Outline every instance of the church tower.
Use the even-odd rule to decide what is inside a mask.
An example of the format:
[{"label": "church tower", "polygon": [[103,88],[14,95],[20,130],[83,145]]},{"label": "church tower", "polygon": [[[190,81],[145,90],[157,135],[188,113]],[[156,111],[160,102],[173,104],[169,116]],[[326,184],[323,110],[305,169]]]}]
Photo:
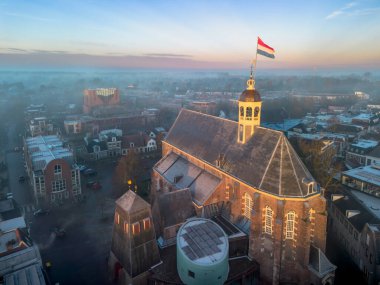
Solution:
[{"label": "church tower", "polygon": [[262,103],[260,94],[255,88],[255,82],[251,71],[250,78],[247,82],[247,89],[240,95],[239,102],[239,115],[238,138],[238,142],[243,144],[247,142],[251,138],[254,133],[256,126],[260,126],[261,110]]}]

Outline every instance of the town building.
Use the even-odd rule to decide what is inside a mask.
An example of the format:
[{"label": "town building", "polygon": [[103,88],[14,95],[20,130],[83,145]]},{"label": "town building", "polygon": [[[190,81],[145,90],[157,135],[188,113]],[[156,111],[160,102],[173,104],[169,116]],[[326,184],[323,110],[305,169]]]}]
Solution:
[{"label": "town building", "polygon": [[101,107],[120,105],[120,94],[118,89],[116,88],[98,88],[96,89],[85,89],[84,92],[84,96],[83,113],[88,114],[92,113],[96,108]]},{"label": "town building", "polygon": [[367,159],[367,155],[371,153],[375,148],[378,144],[378,141],[372,140],[367,140],[359,139],[349,145],[346,150],[346,156],[345,163],[348,169],[366,165],[368,161]]},{"label": "town building", "polygon": [[31,120],[30,119],[29,128],[29,132],[32,137],[43,135],[52,135],[54,131],[54,127],[51,121],[50,121],[45,117],[37,117]]},{"label": "town building", "polygon": [[[260,276],[260,284],[333,284],[336,267],[330,263],[324,254],[326,241],[326,201],[319,186],[300,159],[283,133],[260,126],[262,100],[259,93],[254,87],[254,81],[252,77],[247,81],[247,88],[239,98],[239,117],[238,122],[228,120],[193,111],[182,109],[162,146],[162,159],[154,166],[152,176],[151,198],[155,233],[160,245],[162,264],[151,268],[150,284],[173,284],[192,283],[199,277],[192,269],[195,263],[210,255],[209,250],[203,249],[202,238],[195,233],[193,238],[198,240],[199,250],[193,251],[185,246],[181,238],[186,227],[189,218],[198,218],[214,220],[221,227],[228,238],[229,254],[228,258],[229,272],[227,277],[220,275],[227,285],[235,281],[244,283],[248,277],[251,283]],[[180,256],[181,249],[193,262],[182,265]],[[176,255],[176,260],[170,259],[169,251]],[[223,246],[210,250],[223,251]],[[194,230],[201,236],[203,230]],[[199,271],[205,270],[204,265]],[[176,218],[171,217],[176,213]]]},{"label": "town building", "polygon": [[380,261],[378,257],[380,238],[380,199],[374,197],[356,190],[347,190],[342,192],[331,195],[328,212],[329,222],[328,232],[336,242],[341,250],[345,252],[349,258],[357,267],[361,271],[363,280],[367,284],[378,284],[380,281]]},{"label": "town building", "polygon": [[76,200],[81,194],[80,174],[79,169],[76,165],[73,153],[68,147],[64,147],[63,143],[57,135],[41,136],[28,138],[24,139],[24,152],[28,174],[35,198],[37,203],[43,202],[48,204],[55,203],[61,203],[65,200]]},{"label": "town building", "polygon": [[353,189],[372,195],[376,197],[380,197],[380,164],[372,164],[369,165],[344,171],[341,174],[341,183]]}]

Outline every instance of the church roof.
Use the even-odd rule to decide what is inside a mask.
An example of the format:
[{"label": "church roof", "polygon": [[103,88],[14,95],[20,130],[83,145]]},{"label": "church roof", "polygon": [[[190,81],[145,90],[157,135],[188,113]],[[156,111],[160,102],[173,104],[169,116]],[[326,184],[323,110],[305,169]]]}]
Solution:
[{"label": "church roof", "polygon": [[117,200],[116,201],[116,205],[123,209],[126,213],[131,214],[145,209],[150,208],[150,205],[139,196],[135,193],[133,191],[129,190]]},{"label": "church roof", "polygon": [[308,182],[314,181],[312,177],[282,132],[264,128],[257,127],[253,136],[246,144],[237,143],[238,122],[224,119],[188,110],[182,109],[174,124],[168,134],[165,142],[207,163],[216,166],[218,160],[221,170],[253,187],[272,194],[283,197],[303,197],[311,195],[308,191]]}]

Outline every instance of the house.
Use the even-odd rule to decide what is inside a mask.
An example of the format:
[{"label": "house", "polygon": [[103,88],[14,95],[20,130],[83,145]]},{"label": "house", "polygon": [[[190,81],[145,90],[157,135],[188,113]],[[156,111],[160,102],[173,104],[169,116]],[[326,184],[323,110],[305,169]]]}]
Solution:
[{"label": "house", "polygon": [[362,274],[365,284],[378,284],[380,281],[380,272],[379,268],[380,262],[378,256],[380,240],[380,216],[379,212],[380,206],[380,199],[374,197],[362,192],[354,190],[347,190],[340,193],[332,194],[329,203],[328,215],[329,219],[329,232],[342,250],[345,251],[350,260],[355,264]]},{"label": "house", "polygon": [[346,150],[346,157],[345,161],[346,165],[349,169],[354,168],[360,166],[366,165],[367,161],[367,155],[378,145],[378,141],[372,140],[366,140],[360,139],[355,142],[351,143]]},{"label": "house", "polygon": [[122,155],[127,155],[129,151],[133,151],[137,153],[144,153],[151,152],[157,150],[157,146],[156,141],[152,136],[140,132],[140,133],[130,135],[126,135],[122,137]]},{"label": "house", "polygon": [[69,200],[75,200],[79,198],[81,194],[80,172],[76,165],[72,150],[65,146],[62,140],[55,134],[50,136],[44,136],[32,137],[24,139],[24,154],[27,168],[27,172],[30,179],[30,183],[37,203],[60,203]]}]

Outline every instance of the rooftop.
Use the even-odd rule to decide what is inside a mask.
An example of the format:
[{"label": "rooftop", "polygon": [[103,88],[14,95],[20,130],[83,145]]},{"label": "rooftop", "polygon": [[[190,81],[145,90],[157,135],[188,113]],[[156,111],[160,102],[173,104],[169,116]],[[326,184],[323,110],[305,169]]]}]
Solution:
[{"label": "rooftop", "polygon": [[25,219],[22,217],[18,217],[16,218],[15,218],[3,221],[0,221],[0,232],[6,232],[19,228],[25,228],[26,226]]},{"label": "rooftop", "polygon": [[351,193],[357,200],[365,206],[376,218],[380,219],[380,199],[367,194],[360,191],[352,190]]},{"label": "rooftop", "polygon": [[48,163],[56,159],[65,159],[69,164],[73,164],[73,155],[72,151],[67,148],[63,147],[63,143],[57,135],[51,135],[47,136],[40,136],[28,138],[25,141],[29,156],[32,162],[33,171],[37,171],[45,169]]},{"label": "rooftop", "polygon": [[314,195],[319,192],[318,189],[310,189],[309,184],[304,181],[315,181],[310,173],[302,162],[285,136],[282,132],[261,127],[257,127],[253,136],[246,144],[237,143],[238,124],[237,122],[188,110],[182,109],[166,138],[166,143],[206,163],[255,188],[268,193],[283,197],[304,197]]},{"label": "rooftop", "polygon": [[371,184],[376,185],[380,187],[380,166],[373,165],[369,165],[369,166],[360,167],[348,170],[343,172],[342,174]]},{"label": "rooftop", "polygon": [[225,258],[228,254],[229,245],[227,236],[219,226],[213,221],[205,219],[192,219],[182,225],[178,233],[177,238],[178,246],[190,260],[200,265],[216,263]]},{"label": "rooftop", "polygon": [[373,140],[359,140],[355,143],[352,143],[351,146],[360,148],[367,149],[375,147],[378,145],[378,142]]}]

